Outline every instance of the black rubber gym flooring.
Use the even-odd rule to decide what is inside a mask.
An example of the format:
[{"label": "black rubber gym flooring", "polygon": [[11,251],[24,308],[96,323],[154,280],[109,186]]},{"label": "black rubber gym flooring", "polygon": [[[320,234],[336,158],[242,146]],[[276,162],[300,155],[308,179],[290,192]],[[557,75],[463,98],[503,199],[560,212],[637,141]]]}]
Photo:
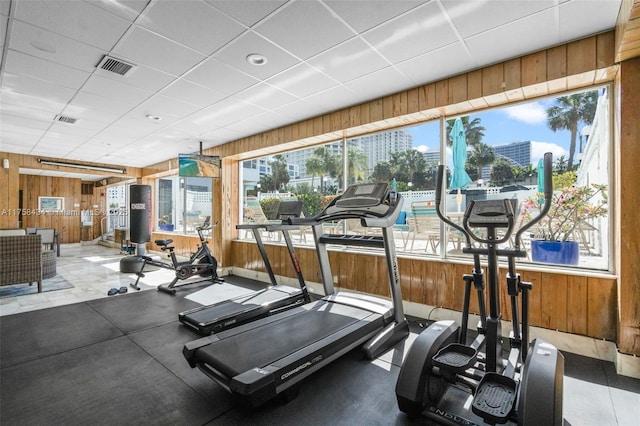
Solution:
[{"label": "black rubber gym flooring", "polygon": [[[183,297],[199,288],[181,290],[175,297],[155,291],[133,292],[93,301],[0,317],[0,425],[332,425],[387,425],[426,424],[424,420],[410,422],[397,408],[394,389],[404,349],[409,346],[414,335],[374,361],[364,360],[358,351],[353,351],[302,382],[298,397],[287,403],[275,400],[256,410],[250,410],[233,401],[229,394],[198,370],[189,367],[181,352],[184,343],[198,338],[195,333],[178,322],[178,313],[199,305]],[[565,425],[626,425],[640,418],[640,381],[616,375],[611,363],[567,354],[565,388]],[[413,329],[419,331],[417,323],[412,323]]]}]

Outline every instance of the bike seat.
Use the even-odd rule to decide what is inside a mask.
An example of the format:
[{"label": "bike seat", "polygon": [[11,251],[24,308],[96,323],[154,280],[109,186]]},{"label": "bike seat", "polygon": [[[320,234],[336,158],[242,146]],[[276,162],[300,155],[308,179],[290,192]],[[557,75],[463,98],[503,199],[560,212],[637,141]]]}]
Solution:
[{"label": "bike seat", "polygon": [[174,241],[171,239],[168,239],[164,240],[155,240],[154,243],[159,246],[166,246],[172,243]]}]

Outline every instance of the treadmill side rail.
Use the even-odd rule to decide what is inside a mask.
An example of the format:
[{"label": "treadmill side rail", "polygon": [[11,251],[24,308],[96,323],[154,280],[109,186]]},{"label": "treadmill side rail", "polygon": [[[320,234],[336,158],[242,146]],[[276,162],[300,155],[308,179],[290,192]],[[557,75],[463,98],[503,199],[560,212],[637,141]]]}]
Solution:
[{"label": "treadmill side rail", "polygon": [[184,356],[188,362],[191,368],[195,368],[197,364],[196,360],[194,358],[195,352],[200,348],[208,345],[219,340],[221,340],[215,335],[211,335],[189,342],[185,344],[182,351]]},{"label": "treadmill side rail", "polygon": [[393,322],[387,325],[382,331],[378,333],[363,346],[364,355],[369,359],[373,359],[375,358],[392,347],[398,342],[406,338],[409,334],[409,326],[407,321],[404,320],[399,323]]}]

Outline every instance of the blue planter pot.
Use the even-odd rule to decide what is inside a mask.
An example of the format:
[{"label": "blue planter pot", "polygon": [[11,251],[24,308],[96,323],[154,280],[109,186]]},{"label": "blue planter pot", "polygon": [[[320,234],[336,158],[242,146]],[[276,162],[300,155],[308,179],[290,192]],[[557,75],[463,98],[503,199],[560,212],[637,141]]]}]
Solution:
[{"label": "blue planter pot", "polygon": [[532,240],[532,260],[536,262],[566,265],[577,265],[579,261],[579,243],[574,241],[558,242],[554,241]]}]

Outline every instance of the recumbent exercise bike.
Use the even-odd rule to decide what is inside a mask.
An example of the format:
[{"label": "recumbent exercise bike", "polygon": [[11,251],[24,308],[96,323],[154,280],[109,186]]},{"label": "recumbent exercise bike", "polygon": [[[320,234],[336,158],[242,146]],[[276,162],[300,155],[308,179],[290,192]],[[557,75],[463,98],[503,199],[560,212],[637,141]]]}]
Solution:
[{"label": "recumbent exercise bike", "polygon": [[[150,265],[166,269],[175,270],[175,277],[170,284],[158,286],[158,290],[175,296],[176,290],[176,284],[179,280],[185,280],[196,275],[203,277],[210,277],[213,284],[214,283],[225,281],[217,275],[217,261],[210,251],[206,240],[202,232],[213,228],[210,222],[210,216],[207,216],[201,226],[195,227],[200,239],[200,244],[196,252],[191,254],[189,260],[185,261],[178,261],[174,251],[175,247],[169,245],[174,241],[171,239],[165,239],[155,240],[154,243],[160,247],[162,251],[169,251],[168,257],[171,259],[171,263],[153,259],[152,257],[146,256],[141,256],[144,261],[139,272],[136,273],[137,277],[136,282],[129,285],[139,291],[138,281],[145,276],[143,272],[146,266]],[[193,283],[182,284],[184,285],[193,284]]]},{"label": "recumbent exercise bike", "polygon": [[[522,281],[515,270],[515,257],[526,257],[526,251],[521,248],[521,235],[546,215],[551,206],[552,192],[552,156],[547,152],[544,159],[545,204],[539,215],[521,227],[516,233],[514,249],[500,249],[498,245],[507,242],[514,230],[514,207],[509,200],[485,200],[471,201],[464,214],[462,226],[453,222],[440,212],[444,166],[439,166],[436,187],[436,210],[441,220],[462,233],[466,239],[466,246],[462,252],[474,255],[474,268],[472,274],[463,275],[465,286],[461,326],[451,320],[437,321],[420,333],[409,350],[402,366],[396,386],[396,395],[399,409],[411,417],[422,415],[437,423],[470,425],[476,424],[559,425],[563,423],[562,404],[564,357],[554,346],[537,338],[529,345],[528,294],[533,284]],[[510,300],[512,331],[509,338],[509,356],[503,360],[498,264],[498,256],[506,256],[508,264],[506,279],[507,293]],[[471,289],[473,285],[478,295],[479,320],[477,337],[468,345],[467,338]],[[480,263],[480,255],[487,257],[487,275],[490,315],[486,316],[484,275]],[[522,324],[518,321],[519,313],[518,300],[521,295]],[[479,247],[473,247],[471,239],[479,243]]]}]

